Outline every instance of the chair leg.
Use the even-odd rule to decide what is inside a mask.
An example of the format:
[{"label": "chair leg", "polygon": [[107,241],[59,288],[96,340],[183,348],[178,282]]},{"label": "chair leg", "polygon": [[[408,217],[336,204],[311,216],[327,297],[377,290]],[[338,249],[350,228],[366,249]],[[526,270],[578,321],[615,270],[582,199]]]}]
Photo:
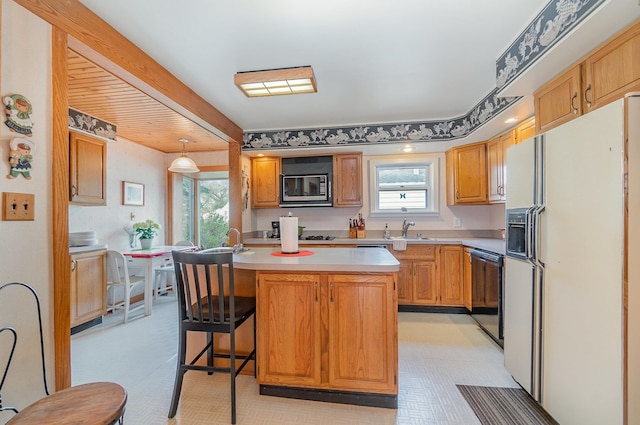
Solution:
[{"label": "chair leg", "polygon": [[128,320],[130,305],[130,295],[131,289],[127,286],[129,285],[125,285],[124,292],[124,316],[123,323],[126,323]]},{"label": "chair leg", "polygon": [[232,325],[230,333],[230,369],[231,391],[231,423],[236,425],[236,371],[235,348],[235,327]]},{"label": "chair leg", "polygon": [[181,392],[184,375],[186,371],[184,367],[186,363],[186,331],[180,329],[179,339],[178,356],[176,370],[176,374],[173,393],[168,418],[173,418],[176,414]]},{"label": "chair leg", "polygon": [[[213,367],[214,363],[214,334],[212,333],[208,333],[207,336],[207,344],[209,344],[209,347],[207,355],[207,366],[212,367]],[[207,371],[208,375],[212,375],[214,371]]]}]

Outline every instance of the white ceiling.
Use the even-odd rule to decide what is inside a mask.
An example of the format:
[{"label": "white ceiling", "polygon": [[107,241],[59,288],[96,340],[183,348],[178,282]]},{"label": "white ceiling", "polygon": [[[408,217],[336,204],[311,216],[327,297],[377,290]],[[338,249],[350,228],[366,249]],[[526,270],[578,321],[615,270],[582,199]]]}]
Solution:
[{"label": "white ceiling", "polygon": [[[496,87],[496,60],[547,4],[548,0],[325,0],[318,2],[295,0],[79,0],[246,131],[306,128],[330,126],[420,121],[454,118],[466,114]],[[242,71],[299,66],[312,65],[318,84],[318,94],[247,99],[233,83],[234,73]],[[519,114],[533,114],[532,102],[524,102]],[[610,0],[614,2],[631,2],[631,0]],[[616,31],[622,24],[615,23]]]}]

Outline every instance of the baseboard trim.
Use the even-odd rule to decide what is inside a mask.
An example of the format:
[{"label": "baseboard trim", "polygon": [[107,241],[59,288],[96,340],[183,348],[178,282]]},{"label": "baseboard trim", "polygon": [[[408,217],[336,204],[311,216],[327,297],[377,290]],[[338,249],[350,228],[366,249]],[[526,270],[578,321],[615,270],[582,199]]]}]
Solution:
[{"label": "baseboard trim", "polygon": [[377,407],[397,409],[398,405],[397,400],[397,395],[369,393],[350,392],[344,391],[314,389],[265,385],[260,385],[260,394],[265,395],[289,398],[309,400],[334,403],[358,405],[372,407]]},{"label": "baseboard trim", "polygon": [[103,322],[103,318],[104,317],[100,316],[99,317],[71,328],[71,335],[73,335],[77,333],[85,330],[97,325],[101,324]]},{"label": "baseboard trim", "polygon": [[412,312],[435,313],[458,314],[469,314],[469,311],[464,307],[440,306],[433,306],[411,305],[398,305],[398,312]]}]

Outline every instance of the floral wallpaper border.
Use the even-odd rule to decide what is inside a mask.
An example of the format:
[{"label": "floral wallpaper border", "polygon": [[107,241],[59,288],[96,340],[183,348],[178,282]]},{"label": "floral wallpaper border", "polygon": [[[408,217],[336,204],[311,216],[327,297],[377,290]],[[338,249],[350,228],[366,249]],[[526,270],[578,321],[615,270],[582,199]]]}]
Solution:
[{"label": "floral wallpaper border", "polygon": [[551,47],[559,41],[579,23],[581,22],[607,0],[556,0],[550,2],[536,17],[529,26],[500,57],[496,63],[496,73],[497,87],[502,88],[523,72]]},{"label": "floral wallpaper border", "polygon": [[116,125],[94,117],[69,107],[68,112],[68,124],[69,128],[100,137],[111,140],[117,140],[116,130],[118,129]]},{"label": "floral wallpaper border", "polygon": [[537,60],[552,46],[568,34],[573,28],[607,0],[551,0],[527,28],[496,61],[496,88],[483,99],[466,115],[448,120],[384,124],[364,124],[359,126],[248,132],[243,133],[242,151],[249,151],[328,146],[345,146],[392,143],[448,141],[466,137],[494,117],[521,99],[521,97],[501,97],[497,94],[512,80],[522,73]]},{"label": "floral wallpaper border", "polygon": [[522,98],[520,97],[498,97],[495,90],[476,105],[468,115],[449,120],[445,120],[410,123],[371,124],[343,127],[331,127],[310,129],[284,130],[260,132],[246,132],[243,136],[242,150],[247,151],[294,148],[376,144],[395,143],[411,141],[416,142],[428,142],[448,140],[452,140],[465,137],[495,116]]}]

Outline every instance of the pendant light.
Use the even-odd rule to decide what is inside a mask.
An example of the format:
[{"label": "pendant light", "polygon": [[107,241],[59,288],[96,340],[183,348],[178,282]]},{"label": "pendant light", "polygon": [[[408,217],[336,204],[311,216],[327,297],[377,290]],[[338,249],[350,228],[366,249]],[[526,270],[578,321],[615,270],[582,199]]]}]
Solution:
[{"label": "pendant light", "polygon": [[176,158],[172,163],[168,170],[172,172],[181,173],[194,173],[200,171],[194,161],[187,156],[186,149],[186,144],[190,141],[186,139],[181,139],[179,140],[183,145],[182,153],[180,157]]}]

